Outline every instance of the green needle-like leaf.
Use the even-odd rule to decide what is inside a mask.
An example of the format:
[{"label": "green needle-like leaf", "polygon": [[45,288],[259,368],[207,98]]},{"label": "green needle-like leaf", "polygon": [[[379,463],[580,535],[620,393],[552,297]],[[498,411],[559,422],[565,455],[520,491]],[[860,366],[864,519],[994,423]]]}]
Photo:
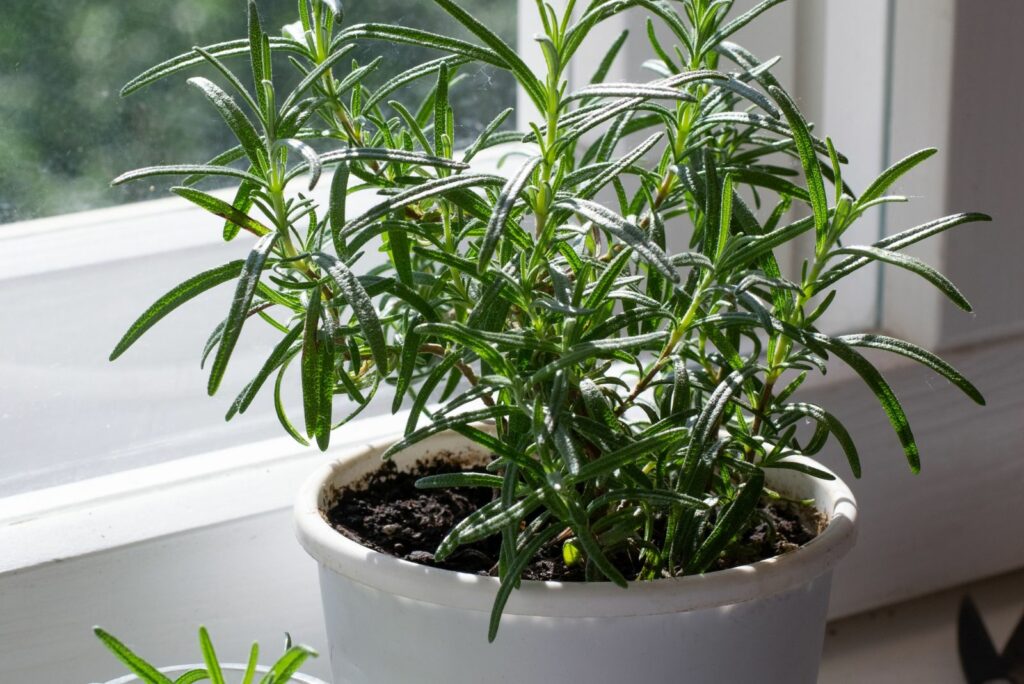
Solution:
[{"label": "green needle-like leaf", "polygon": [[253,125],[231,97],[215,84],[207,79],[200,77],[189,78],[189,84],[195,86],[207,97],[230,128],[241,145],[253,166],[258,169],[266,169],[268,157],[261,137]]},{"label": "green needle-like leaf", "polygon": [[[147,70],[130,81],[121,89],[121,96],[127,96],[157,81],[184,70],[203,63],[205,59],[193,51],[189,51],[159,64]],[[239,39],[203,47],[206,52],[219,58],[250,54],[249,39]],[[272,50],[288,52],[300,55],[304,55],[306,51],[305,47],[293,40],[287,38],[271,36],[268,41]]]},{"label": "green needle-like leaf", "polygon": [[468,58],[447,56],[417,65],[403,72],[389,80],[366,99],[363,103],[364,110],[372,110],[375,105],[386,100],[390,95],[403,87],[423,77],[436,74],[441,64],[447,64],[449,68],[453,70],[467,62]]},{"label": "green needle-like leaf", "polygon": [[753,377],[759,370],[756,366],[750,366],[732,372],[715,390],[707,400],[693,427],[690,442],[687,448],[687,461],[691,464],[701,457],[708,444],[712,441],[717,430],[720,426],[727,406],[742,390],[743,386],[749,378]]},{"label": "green needle-like leaf", "polygon": [[564,422],[560,422],[555,429],[553,436],[556,448],[565,463],[566,468],[570,475],[578,475],[580,470],[583,459],[583,455],[579,445],[569,429]]},{"label": "green needle-like leaf", "polygon": [[542,533],[535,536],[524,544],[518,551],[503,575],[499,589],[491,611],[489,625],[488,638],[491,643],[496,639],[504,609],[524,570],[535,558],[540,549],[555,538],[562,531],[556,527],[550,527]]},{"label": "green needle-like leaf", "polygon": [[274,394],[275,412],[282,427],[286,432],[290,436],[297,442],[305,447],[309,447],[309,442],[302,436],[292,423],[289,418],[283,404],[282,393],[282,384],[291,358],[290,356],[285,358],[284,362],[279,369],[274,388]]},{"label": "green needle-like leaf", "polygon": [[624,30],[610,46],[591,79],[591,84],[596,84],[604,82],[621,50],[625,44],[629,36],[629,30]]},{"label": "green needle-like leaf", "polygon": [[446,144],[451,142],[449,135],[449,122],[450,114],[449,91],[451,76],[447,63],[442,63],[438,68],[438,76],[434,94],[434,140],[433,151],[439,156],[445,156],[450,154]]},{"label": "green needle-like leaf", "polygon": [[[410,45],[419,48],[430,48],[444,51],[502,68],[506,66],[503,60],[493,51],[465,41],[409,27],[370,23],[353,26],[345,30],[335,39],[335,43],[345,40],[362,39],[382,40],[391,43]],[[436,65],[432,72],[436,73]]]},{"label": "green needle-like leaf", "polygon": [[[959,226],[977,222],[988,222],[993,220],[985,214],[970,213],[959,214],[936,220],[883,239],[873,245],[875,248],[898,251]],[[819,291],[824,289],[871,262],[871,258],[867,256],[849,257],[830,269],[820,280],[818,286]]]},{"label": "green needle-like leaf", "polygon": [[662,506],[667,505],[673,507],[683,507],[702,510],[710,509],[708,504],[698,499],[669,490],[630,488],[611,490],[595,499],[591,504],[591,509],[598,510],[609,503],[624,502],[644,502]]},{"label": "green needle-like leaf", "polygon": [[[243,211],[211,195],[193,188],[178,186],[170,190],[176,194],[192,202],[213,214],[228,221],[239,229],[244,229],[260,238],[272,230],[249,216]],[[226,233],[226,238],[230,239]]]},{"label": "green needle-like leaf", "polygon": [[[241,220],[241,216],[236,216],[234,212],[239,212],[245,216],[254,204],[254,194],[258,187],[249,182],[243,182],[239,186],[234,199],[229,205],[233,210],[230,215]],[[224,225],[223,231],[223,235],[226,242],[230,242],[236,238],[242,228],[240,224],[235,222],[232,218],[227,218]]]},{"label": "green needle-like leaf", "polygon": [[479,488],[500,489],[504,480],[501,476],[482,473],[462,472],[460,473],[451,473],[424,477],[417,480],[415,485],[417,489],[425,490],[432,489],[468,488],[474,487]]},{"label": "green needle-like leaf", "polygon": [[321,294],[318,289],[310,295],[310,303],[306,313],[304,326],[301,362],[301,376],[304,414],[307,438],[319,437],[321,390],[321,377],[330,371],[321,365],[324,358],[320,351],[321,343],[319,339],[321,304]]},{"label": "green needle-like leaf", "polygon": [[262,27],[257,5],[254,1],[250,0],[248,7],[248,48],[254,88],[257,95],[257,105],[260,113],[265,117],[269,118],[268,104],[263,84],[267,77],[264,71],[265,56],[263,52],[265,34]]},{"label": "green needle-like leaf", "polygon": [[610,182],[619,177],[628,169],[641,160],[663,137],[663,133],[657,133],[648,138],[632,151],[617,161],[611,164],[589,181],[578,191],[578,195],[583,198],[588,199],[593,197]]},{"label": "green needle-like leaf", "polygon": [[[510,108],[503,111],[488,124],[481,132],[477,138],[466,150],[463,156],[463,162],[468,163],[481,151],[489,147],[495,136],[496,131],[500,128],[514,111],[514,109]],[[519,134],[512,132],[512,135],[520,137]]]},{"label": "green needle-like leaf", "polygon": [[426,336],[437,336],[464,346],[471,350],[479,356],[493,368],[507,377],[511,377],[515,375],[514,369],[497,348],[498,344],[503,343],[521,347],[530,348],[525,340],[521,341],[511,336],[492,335],[472,330],[461,324],[427,323],[417,327],[416,332]]},{"label": "green needle-like leaf", "polygon": [[434,0],[441,8],[483,42],[503,61],[503,65],[512,72],[538,108],[544,109],[546,101],[544,87],[531,70],[517,53],[498,36],[468,12],[452,0]]},{"label": "green needle-like leaf", "polygon": [[129,182],[159,176],[192,176],[205,177],[209,176],[220,177],[236,178],[251,182],[261,186],[266,185],[262,179],[250,173],[226,166],[210,165],[169,165],[149,167],[128,172],[115,179],[111,184],[115,186]]},{"label": "green needle-like leaf", "polygon": [[531,157],[520,168],[515,175],[511,177],[502,189],[497,201],[490,221],[487,226],[484,237],[480,247],[478,258],[478,266],[481,272],[485,270],[492,258],[505,225],[524,189],[542,160],[542,157]]},{"label": "green needle-like leaf", "polygon": [[567,197],[559,197],[554,206],[572,211],[618,238],[628,245],[640,256],[664,276],[674,282],[680,282],[680,276],[663,250],[636,226],[609,209],[592,201]]},{"label": "green needle-like leaf", "polygon": [[99,627],[93,627],[94,633],[113,654],[138,677],[147,684],[174,684],[171,680],[141,658],[115,637]]},{"label": "green needle-like leaf", "polygon": [[694,102],[694,96],[683,90],[655,84],[626,84],[602,83],[587,86],[567,97],[567,99],[586,99],[611,97],[620,98],[665,99]]},{"label": "green needle-like leaf", "polygon": [[205,627],[200,627],[199,632],[199,637],[201,649],[211,683],[212,684],[225,684],[225,682],[221,668],[208,632]]},{"label": "green needle-like leaf", "polygon": [[253,643],[250,649],[250,654],[247,663],[246,669],[242,680],[242,684],[253,684],[256,673],[256,669],[258,666],[259,651],[260,652],[258,643]]},{"label": "green needle-like leaf", "polygon": [[571,493],[567,493],[564,500],[572,525],[572,529],[589,562],[594,564],[609,581],[623,588],[628,587],[628,582],[623,574],[608,558],[591,529],[585,513],[582,508]]},{"label": "green needle-like leaf", "polygon": [[841,340],[821,335],[813,335],[816,341],[838,357],[860,376],[877,397],[892,425],[903,447],[907,459],[913,472],[918,474],[921,469],[920,452],[904,410],[894,392],[875,367],[870,363],[849,344]]},{"label": "green needle-like leaf", "polygon": [[790,125],[805,174],[813,212],[817,238],[816,242],[819,252],[824,245],[829,226],[829,209],[821,169],[807,123],[791,97],[781,89],[773,86],[768,90],[778,103]]},{"label": "green needle-like leaf", "polygon": [[212,366],[207,392],[212,396],[218,390],[230,359],[238,340],[248,311],[268,257],[279,236],[277,232],[262,237],[254,247],[242,268],[234,297],[226,320],[222,339]]},{"label": "green needle-like leaf", "polygon": [[336,169],[331,183],[329,213],[329,219],[333,244],[338,257],[346,257],[348,252],[346,242],[343,236],[343,230],[346,222],[348,193],[349,189],[350,169],[348,163],[340,163]]},{"label": "green needle-like leaf", "polygon": [[821,424],[834,436],[841,446],[846,456],[854,477],[859,479],[862,474],[862,469],[857,448],[851,436],[843,424],[832,414],[817,406],[804,403],[788,404],[780,413],[783,415],[792,414],[809,417]]},{"label": "green needle-like leaf", "polygon": [[308,646],[297,645],[292,647],[271,667],[269,671],[261,681],[261,684],[287,684],[299,669],[309,658],[318,656],[317,652]]},{"label": "green needle-like leaf", "polygon": [[726,508],[709,536],[700,547],[687,566],[687,573],[705,573],[725,548],[743,528],[755,510],[764,489],[765,479],[764,472],[758,469],[743,486],[735,500]]},{"label": "green needle-like leaf", "polygon": [[238,277],[242,272],[245,262],[240,260],[202,273],[186,281],[173,289],[162,297],[136,320],[118,343],[110,356],[111,361],[116,360],[144,334],[163,318],[183,304],[210,289]]},{"label": "green needle-like leaf", "polygon": [[479,174],[464,174],[430,181],[398,194],[376,205],[359,217],[353,220],[345,227],[344,234],[348,236],[368,226],[375,221],[398,209],[465,188],[502,185],[506,182],[503,177]]},{"label": "green needle-like leaf", "polygon": [[571,366],[583,360],[610,355],[620,351],[643,349],[666,339],[668,335],[663,331],[643,335],[603,340],[598,340],[581,343],[566,350],[559,359],[541,368],[532,376],[531,381],[535,383],[545,382],[553,376],[557,371]]},{"label": "green needle-like leaf", "polygon": [[281,106],[281,111],[286,111],[292,107],[297,101],[309,88],[327,75],[330,70],[344,57],[350,53],[356,46],[350,45],[336,50],[307,74],[291,92]]},{"label": "green needle-like leaf", "polygon": [[910,171],[936,154],[938,150],[930,148],[918,152],[900,161],[882,173],[860,197],[858,201],[859,206],[866,205],[879,199],[897,182]]},{"label": "green needle-like leaf", "polygon": [[951,281],[929,265],[914,257],[898,252],[870,246],[852,246],[835,250],[833,254],[837,256],[846,255],[851,255],[896,266],[915,273],[931,283],[959,307],[964,310],[969,312],[973,310],[971,305],[960,291]]},{"label": "green needle-like leaf", "polygon": [[389,366],[388,349],[385,336],[373,302],[363,286],[344,263],[329,254],[318,253],[313,257],[339,288],[339,293],[353,310],[357,318],[365,340],[380,372],[387,373]]},{"label": "green needle-like leaf", "polygon": [[310,146],[298,139],[288,139],[286,142],[289,147],[299,152],[305,161],[303,169],[308,168],[311,172],[311,176],[309,184],[309,190],[312,191],[317,185],[322,173],[323,163],[318,153]]},{"label": "green needle-like leaf", "polygon": [[709,39],[708,43],[712,45],[718,44],[726,40],[734,34],[755,20],[764,13],[775,6],[787,1],[785,0],[764,0],[743,14],[733,19],[722,27]]},{"label": "green needle-like leaf", "polygon": [[659,452],[665,451],[680,446],[689,435],[689,431],[681,427],[664,431],[631,443],[623,447],[602,455],[595,461],[583,465],[577,478],[581,481],[589,480],[612,472],[630,463]]},{"label": "green needle-like leaf", "polygon": [[887,336],[875,334],[867,335],[850,335],[839,337],[840,340],[851,346],[856,347],[875,349],[900,355],[922,364],[933,370],[956,386],[976,403],[983,406],[987,404],[981,392],[964,376],[952,366],[936,355],[911,343]]},{"label": "green needle-like leaf", "polygon": [[209,673],[204,669],[195,669],[181,675],[181,676],[174,680],[174,684],[193,684],[196,682],[204,681],[209,679]]},{"label": "green needle-like leaf", "polygon": [[230,420],[237,414],[245,413],[271,374],[278,369],[293,350],[292,346],[298,339],[303,332],[303,327],[297,325],[284,337],[274,349],[254,379],[249,383],[232,404],[225,420]]},{"label": "green needle-like leaf", "polygon": [[409,434],[402,440],[388,448],[382,456],[383,459],[387,459],[404,449],[433,435],[456,427],[469,425],[483,421],[511,415],[516,409],[506,406],[497,406],[468,412],[445,418]]}]

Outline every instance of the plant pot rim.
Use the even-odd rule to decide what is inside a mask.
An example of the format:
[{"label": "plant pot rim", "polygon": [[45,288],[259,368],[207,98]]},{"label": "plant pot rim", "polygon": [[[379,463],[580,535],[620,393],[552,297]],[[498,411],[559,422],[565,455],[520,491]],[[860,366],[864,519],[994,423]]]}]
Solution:
[{"label": "plant pot rim", "polygon": [[[609,582],[581,583],[523,581],[519,590],[513,592],[504,614],[559,618],[622,617],[684,612],[737,604],[778,594],[799,587],[830,571],[855,543],[857,511],[854,495],[842,480],[822,481],[791,470],[769,470],[769,481],[784,490],[813,491],[817,508],[830,519],[826,529],[811,542],[789,553],[748,565],[701,575],[632,583],[625,590]],[[380,463],[380,456],[397,438],[351,449],[332,462],[319,467],[302,485],[294,510],[297,537],[304,549],[325,569],[372,588],[417,601],[489,613],[499,585],[499,579],[428,567],[369,549],[334,530],[326,520],[320,506],[332,492],[352,481],[341,477],[354,467]],[[432,453],[481,453],[467,438],[453,433],[440,433],[410,448],[420,459]],[[810,458],[798,459],[830,472]]]},{"label": "plant pot rim", "polygon": [[[190,664],[157,668],[160,673],[169,675],[182,674],[194,670],[205,670],[208,666],[204,663]],[[288,681],[297,684],[326,684],[323,680],[299,673],[294,673]],[[143,681],[137,675],[127,674],[109,681],[105,684],[132,684]],[[221,670],[228,672],[247,672],[247,664],[235,663],[221,663]],[[263,666],[256,666],[256,674],[267,674],[270,668]]]}]

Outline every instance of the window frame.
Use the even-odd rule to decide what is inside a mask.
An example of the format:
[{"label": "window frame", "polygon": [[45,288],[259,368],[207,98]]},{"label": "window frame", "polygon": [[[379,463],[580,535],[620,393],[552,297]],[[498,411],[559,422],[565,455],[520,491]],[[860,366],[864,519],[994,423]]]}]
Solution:
[{"label": "window frame", "polygon": [[[203,220],[208,218],[203,211],[174,197],[5,225],[0,232],[0,282],[69,269],[224,244],[216,231],[209,231]],[[221,478],[232,470],[261,469],[278,462],[270,453],[274,448],[293,454],[302,447],[287,448],[288,442],[273,441],[256,444],[250,461],[230,450],[217,452],[218,467],[204,468],[207,455],[193,457],[0,499],[0,529],[51,516],[63,516],[88,504],[92,508],[106,499],[122,499],[151,492],[150,478],[167,483],[189,483],[206,478]],[[0,573],[31,567],[49,555],[49,550],[39,549],[38,559],[30,549],[0,560]],[[518,0],[531,11],[520,12],[520,49],[532,60],[523,42],[540,28],[529,0]],[[829,8],[825,20],[829,32],[848,25],[852,15],[842,4]],[[229,509],[211,512],[212,516],[250,515],[266,511],[266,502],[255,503],[256,508],[248,512],[239,502]],[[627,27],[636,32],[636,15],[623,15],[608,22],[610,36]],[[873,6],[865,15],[869,21],[890,21],[885,0],[872,0]],[[829,62],[826,75],[840,73],[860,56],[841,54]],[[481,154],[478,165],[497,172],[497,162],[508,147]],[[826,89],[816,95],[826,104],[826,120],[829,106],[839,107],[848,95],[837,95],[835,90]],[[349,433],[377,423],[375,416],[350,426]],[[108,538],[108,548],[125,542],[128,538]],[[231,189],[212,193],[230,201]],[[354,208],[371,201],[369,194],[353,203]],[[861,299],[862,305],[875,301],[874,291]],[[180,521],[174,533],[188,529],[188,521]],[[210,524],[214,519],[196,518],[196,525]],[[104,548],[100,545],[82,549],[87,554]],[[33,503],[47,500],[60,502],[54,506]],[[329,185],[329,176],[320,183],[320,192]],[[826,378],[820,385],[827,388],[833,381]],[[886,64],[877,62],[876,67],[883,71]],[[858,322],[861,327],[873,327],[870,323]],[[795,13],[787,19],[795,22]],[[885,125],[880,118],[878,128]]]}]

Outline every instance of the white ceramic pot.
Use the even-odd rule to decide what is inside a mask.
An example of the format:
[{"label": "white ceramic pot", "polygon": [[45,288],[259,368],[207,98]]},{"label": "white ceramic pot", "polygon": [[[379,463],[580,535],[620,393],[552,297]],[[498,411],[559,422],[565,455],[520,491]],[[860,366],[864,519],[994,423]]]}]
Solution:
[{"label": "white ceramic pot", "polygon": [[[334,684],[472,684],[510,682],[537,684],[631,684],[636,681],[705,684],[814,684],[818,673],[833,567],[856,541],[856,503],[850,491],[841,481],[822,482],[789,470],[771,471],[770,484],[789,495],[814,499],[831,522],[821,535],[797,551],[751,565],[705,575],[632,584],[625,590],[608,583],[564,583],[524,582],[508,603],[496,642],[487,644],[488,615],[498,586],[497,579],[428,568],[373,551],[333,531],[321,512],[340,490],[378,468],[387,443],[370,445],[318,470],[304,485],[295,508],[298,538],[318,563]],[[396,466],[407,469],[425,457],[444,454],[468,463],[484,457],[467,439],[451,433],[438,435],[395,456]]]}]

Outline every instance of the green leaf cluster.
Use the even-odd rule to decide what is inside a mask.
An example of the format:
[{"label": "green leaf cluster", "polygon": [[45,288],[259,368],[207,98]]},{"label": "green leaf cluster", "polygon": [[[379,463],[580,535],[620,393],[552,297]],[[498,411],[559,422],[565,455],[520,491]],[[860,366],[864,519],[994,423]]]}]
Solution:
[{"label": "green leaf cluster", "polygon": [[[192,81],[238,139],[238,146],[201,165],[145,168],[118,181],[170,174],[186,177],[177,193],[225,220],[225,239],[249,232],[257,239],[247,258],[195,277],[168,293],[130,328],[115,357],[176,306],[227,279],[237,282],[230,310],[210,338],[210,394],[218,390],[244,323],[257,315],[279,331],[282,338],[227,415],[243,413],[273,374],[277,411],[288,434],[327,449],[341,400],[358,414],[383,385],[393,389],[393,410],[410,409],[405,436],[389,454],[446,429],[459,432],[495,454],[489,473],[431,479],[423,486],[493,486],[495,501],[458,523],[436,553],[439,559],[491,534],[502,536],[501,585],[490,627],[494,638],[505,602],[538,550],[554,543],[593,580],[644,580],[707,571],[751,527],[760,501],[781,496],[767,485],[766,470],[785,468],[831,477],[792,458],[819,453],[833,437],[858,477],[862,469],[854,440],[836,415],[797,396],[804,379],[837,361],[850,367],[878,398],[914,471],[920,468],[919,451],[902,404],[863,350],[888,351],[926,365],[978,403],[985,400],[964,376],[929,351],[880,335],[829,336],[815,325],[835,301],[839,282],[875,262],[915,272],[967,311],[968,301],[947,278],[903,249],[951,228],[988,219],[979,213],[950,216],[866,245],[847,244],[848,231],[864,214],[902,198],[887,193],[934,150],[901,160],[859,195],[843,181],[844,157],[828,138],[820,139],[766,62],[730,41],[733,34],[781,1],[769,0],[734,18],[731,0],[570,0],[562,10],[538,0],[546,70],[536,75],[506,43],[453,0],[434,0],[472,39],[377,24],[344,27],[329,3],[300,0],[301,29],[290,38],[269,37],[251,6],[248,38],[177,57],[139,77],[128,90],[204,61],[218,66],[226,89],[204,80]],[[537,112],[531,128],[511,136],[495,132],[509,113],[500,116],[463,155],[453,149],[452,91],[458,70],[475,61],[509,70]],[[571,65],[597,49],[594,28],[630,7],[649,12],[650,82],[606,83],[627,35],[611,44],[588,85],[570,85]],[[439,57],[369,90],[361,80],[381,62],[343,68],[343,57],[358,40],[405,42],[438,51]],[[505,177],[476,171],[467,165],[482,149],[516,141]],[[304,399],[304,431],[286,415],[279,395],[294,359]],[[283,52],[305,76],[296,91],[276,93],[270,55]],[[228,204],[193,188],[197,179],[219,175],[239,180],[236,200]],[[804,239],[811,255],[796,274],[783,273],[775,254]],[[430,97],[416,104],[400,102],[401,87],[417,79],[434,79]],[[252,80],[246,85],[220,60],[247,54]],[[305,194],[327,172],[333,173],[326,207]],[[360,260],[369,248],[383,251],[387,265],[360,270]],[[353,216],[351,194],[376,193],[367,210]]]},{"label": "green leaf cluster", "polygon": [[[100,627],[95,627],[93,631],[107,649],[144,684],[189,684],[208,681],[212,684],[227,684],[221,662],[218,657],[206,627],[199,628],[199,643],[205,667],[191,670],[172,680],[153,665],[141,657],[114,636]],[[289,634],[286,638],[285,652],[267,671],[263,676],[257,680],[260,650],[255,642],[251,647],[245,671],[239,684],[287,684],[307,660],[318,655],[315,650],[303,645],[293,645]]]}]

